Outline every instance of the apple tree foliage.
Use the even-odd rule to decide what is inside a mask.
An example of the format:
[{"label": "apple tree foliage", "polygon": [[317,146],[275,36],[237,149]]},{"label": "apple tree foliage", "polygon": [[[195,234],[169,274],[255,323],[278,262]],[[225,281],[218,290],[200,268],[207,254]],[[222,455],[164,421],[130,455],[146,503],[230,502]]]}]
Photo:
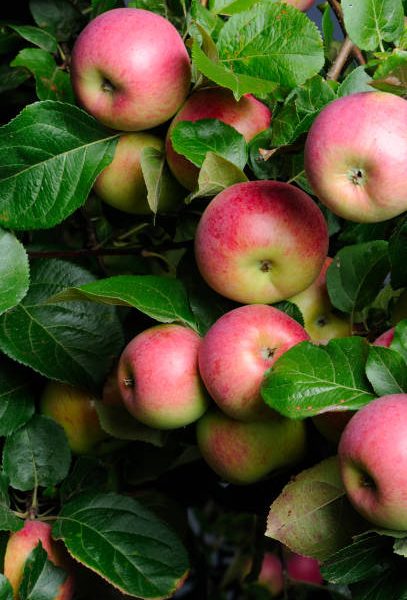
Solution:
[{"label": "apple tree foliage", "polygon": [[[38,412],[38,399],[47,379],[83,387],[99,395],[124,345],[136,333],[155,323],[181,323],[204,335],[215,320],[236,305],[208,288],[197,271],[192,252],[195,227],[209,198],[234,183],[255,179],[286,180],[313,194],[302,167],[304,142],[311,124],[323,107],[334,99],[360,91],[382,90],[407,98],[407,2],[400,0],[328,0],[312,10],[319,15],[319,28],[308,15],[276,0],[133,0],[127,5],[154,11],[169,19],[182,34],[191,55],[195,88],[211,82],[231,90],[236,99],[251,92],[273,109],[272,125],[249,143],[232,127],[214,119],[177,124],[172,133],[173,147],[200,168],[196,190],[179,192],[179,211],[161,215],[158,194],[166,176],[164,155],[150,148],[143,152],[142,163],[151,214],[145,217],[130,216],[102,204],[91,191],[95,178],[111,162],[119,134],[104,127],[76,105],[69,74],[69,56],[77,34],[97,14],[123,5],[120,0],[34,0],[1,8],[0,37],[0,299],[0,431],[2,450],[0,481],[1,557],[9,532],[17,531],[30,514],[52,520],[54,538],[62,541],[75,560],[78,598],[162,598],[174,595],[178,598],[264,598],[255,583],[263,551],[286,547],[320,559],[326,584],[320,588],[286,580],[285,598],[334,598],[346,600],[407,600],[407,533],[379,530],[362,521],[349,504],[339,475],[334,449],[309,422],[309,453],[295,472],[283,471],[247,488],[223,484],[200,459],[192,426],[171,433],[154,431],[134,421],[122,408],[98,404],[100,423],[109,436],[91,456],[73,457],[62,427]],[[286,352],[268,372],[261,391],[265,403],[289,418],[304,419],[332,410],[357,410],[377,396],[407,391],[407,215],[378,224],[349,223],[322,207],[329,228],[332,262],[327,275],[328,295],[336,311],[350,319],[354,335],[319,346],[304,341]],[[67,573],[49,561],[40,544],[27,560],[20,590],[20,599],[52,599]],[[395,336],[389,348],[371,346],[369,342],[395,324]],[[301,311],[288,301],[277,305],[302,323]],[[10,583],[0,575],[0,598],[12,599]],[[245,580],[243,576],[247,557],[252,557],[252,570]]]}]

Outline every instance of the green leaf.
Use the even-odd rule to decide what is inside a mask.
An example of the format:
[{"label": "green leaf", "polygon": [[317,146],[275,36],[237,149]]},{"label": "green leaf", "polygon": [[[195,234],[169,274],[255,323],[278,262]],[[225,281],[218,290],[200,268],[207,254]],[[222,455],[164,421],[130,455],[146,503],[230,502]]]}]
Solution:
[{"label": "green leaf", "polygon": [[210,9],[213,13],[225,15],[229,16],[249,9],[259,0],[212,0],[210,3]]},{"label": "green leaf", "polygon": [[3,469],[8,476],[12,487],[22,491],[32,490],[38,486],[45,487],[56,485],[68,475],[71,459],[71,454],[66,436],[62,427],[50,418],[40,415],[34,415],[30,421],[7,438],[3,450]]},{"label": "green leaf", "polygon": [[45,50],[38,48],[24,48],[10,64],[12,66],[26,68],[34,75],[36,83],[36,92],[39,100],[56,100],[68,102],[74,105],[75,101],[69,74],[58,67],[53,56]]},{"label": "green leaf", "polygon": [[268,517],[265,535],[279,541],[295,552],[322,560],[327,559],[333,552],[350,543],[352,534],[360,530],[360,522],[358,517],[347,499],[340,475],[339,465],[337,457],[331,457],[312,467],[302,472],[286,485],[281,493],[271,506]]},{"label": "green leaf", "polygon": [[194,41],[192,48],[192,58],[194,66],[209,79],[220,86],[225,87],[231,90],[238,101],[244,94],[251,93],[263,98],[268,94],[277,93],[280,87],[277,83],[256,77],[252,77],[247,75],[236,73],[220,62],[212,60],[200,47],[197,41]]},{"label": "green leaf", "polygon": [[304,328],[304,319],[300,309],[296,304],[292,302],[287,300],[288,301],[283,301],[273,304],[274,307],[283,312],[295,320]]},{"label": "green leaf", "polygon": [[359,66],[352,71],[342,82],[339,87],[336,94],[340,97],[349,95],[354,93],[363,92],[373,91],[372,87],[368,84],[373,79],[366,72],[364,66]]},{"label": "green leaf", "polygon": [[10,434],[28,421],[34,413],[35,408],[34,404],[35,398],[33,392],[33,384],[30,372],[2,356],[0,370],[0,436],[6,436]]},{"label": "green leaf", "polygon": [[291,348],[276,361],[266,376],[261,391],[263,399],[271,407],[289,418],[302,418],[334,410],[357,410],[375,398],[365,374],[365,365],[369,346],[364,339],[355,336],[351,338],[332,339],[326,346],[317,346],[305,341]]},{"label": "green leaf", "polygon": [[382,40],[389,42],[396,40],[403,31],[404,19],[402,0],[342,0],[341,4],[343,12],[346,30],[353,42],[363,50],[371,51],[375,50],[380,46],[383,50]]},{"label": "green leaf", "polygon": [[168,433],[146,426],[138,421],[122,406],[111,406],[98,402],[96,407],[102,429],[114,438],[124,440],[143,441],[161,447],[164,443]]},{"label": "green leaf", "polygon": [[[193,38],[203,42],[203,46],[205,49],[206,41],[209,41],[209,44],[213,43],[218,37],[220,31],[224,24],[224,21],[217,15],[210,11],[198,0],[193,0],[191,4],[191,13],[192,23],[190,24],[189,33]],[[213,57],[217,56],[217,50]],[[211,38],[212,35],[213,41]]]},{"label": "green leaf", "polygon": [[3,574],[0,574],[0,600],[13,600],[14,596],[13,591],[11,585],[7,579]]},{"label": "green leaf", "polygon": [[250,10],[232,16],[222,29],[217,44],[220,61],[235,73],[277,83],[282,87],[293,88],[318,73],[324,64],[323,43],[317,27],[306,15],[291,6],[269,0],[264,0],[260,3],[256,3]]},{"label": "green leaf", "polygon": [[404,557],[407,558],[407,537],[403,537],[403,538],[395,540],[394,542],[393,549],[394,553]]},{"label": "green leaf", "polygon": [[113,360],[119,353],[123,346],[122,328],[115,311],[112,307],[90,305],[83,302],[64,304],[55,304],[47,303],[48,298],[69,286],[78,286],[93,280],[93,276],[81,267],[59,260],[34,260],[31,271],[31,286],[26,296],[18,306],[0,316],[0,349],[10,357],[47,377],[87,388],[94,389],[103,382]]},{"label": "green leaf", "polygon": [[[92,10],[92,19],[106,11],[122,6],[121,0],[91,0]],[[130,5],[130,3],[127,4]]]},{"label": "green leaf", "polygon": [[334,24],[332,18],[332,13],[330,5],[326,3],[323,10],[321,27],[322,26],[323,37],[325,53],[328,56],[330,48],[333,41],[334,29]]},{"label": "green leaf", "polygon": [[83,24],[83,18],[79,10],[68,0],[52,0],[52,3],[48,0],[30,0],[29,4],[31,12],[36,23],[40,28],[45,30],[55,36],[58,41],[66,41],[75,33],[80,29]]},{"label": "green leaf", "polygon": [[379,577],[375,577],[371,579],[351,585],[352,600],[407,600],[407,589],[405,575],[395,564],[392,568],[388,569]]},{"label": "green leaf", "polygon": [[100,459],[90,456],[79,456],[76,460],[70,472],[61,484],[60,491],[60,496],[62,504],[64,504],[73,497],[92,490],[99,492],[105,489],[108,482],[108,471]]},{"label": "green leaf", "polygon": [[339,584],[348,584],[372,578],[379,578],[383,570],[382,562],[386,559],[388,552],[389,542],[380,536],[369,533],[367,535],[361,536],[353,543],[341,549],[328,558],[324,563],[321,570],[323,577],[332,583]]},{"label": "green leaf", "polygon": [[55,566],[48,558],[48,556],[40,541],[36,547],[29,555],[25,562],[21,583],[18,590],[20,600],[54,600],[59,593],[62,584],[66,581],[67,575],[62,568]]},{"label": "green leaf", "polygon": [[23,69],[15,68],[11,68],[7,65],[0,65],[0,94],[17,88],[31,76]]},{"label": "green leaf", "polygon": [[165,159],[165,153],[153,147],[145,147],[141,152],[141,158],[140,160],[142,172],[147,189],[147,201],[151,211],[155,214],[160,210],[164,212],[175,208],[181,202],[176,202],[184,193],[177,183],[171,175]]},{"label": "green leaf", "polygon": [[8,26],[12,29],[20,36],[31,43],[49,52],[54,53],[57,51],[57,41],[53,35],[46,31],[42,29],[33,26],[27,25],[16,25],[12,24]]},{"label": "green leaf", "polygon": [[407,364],[402,355],[390,348],[377,346],[370,346],[366,367],[366,374],[377,396],[382,396],[392,394],[407,393]]},{"label": "green leaf", "polygon": [[164,323],[179,322],[196,329],[195,321],[190,309],[186,292],[182,283],[176,279],[151,275],[121,275],[93,282],[77,287],[68,288],[54,297],[52,301],[61,301],[84,300],[105,304],[130,306],[136,308],[145,314],[158,321]]},{"label": "green leaf", "polygon": [[393,288],[396,289],[404,287],[407,287],[407,271],[406,267],[407,261],[407,218],[403,218],[398,225],[390,238],[388,248],[391,267],[391,283]]},{"label": "green leaf", "polygon": [[53,536],[63,540],[69,551],[74,558],[99,574],[124,593],[146,599],[166,597],[171,595],[188,569],[188,563],[185,550],[175,533],[153,514],[134,499],[114,494],[87,494],[76,498],[65,504],[53,528]]},{"label": "green leaf", "polygon": [[0,223],[9,228],[22,229],[48,228],[62,221],[84,203],[98,174],[111,162],[119,134],[110,132],[83,111],[73,105],[50,101],[29,104],[15,119],[0,129]]},{"label": "green leaf", "polygon": [[208,152],[198,175],[198,189],[190,194],[186,199],[187,204],[197,197],[201,197],[214,196],[223,190],[236,183],[249,181],[247,177],[241,169],[226,159],[212,152]]},{"label": "green leaf", "polygon": [[[20,518],[16,516],[10,507],[10,502],[8,490],[9,484],[9,480],[7,476],[4,472],[0,472],[0,531],[11,532],[9,531],[15,532],[19,530],[23,527],[24,521]],[[1,600],[1,593],[0,595],[0,600]]]},{"label": "green leaf", "polygon": [[388,245],[386,241],[378,240],[346,247],[339,251],[327,271],[327,288],[332,304],[341,311],[348,313],[359,311],[368,306],[375,298],[383,286],[384,280],[389,270]]},{"label": "green leaf", "polygon": [[407,319],[404,319],[397,324],[394,331],[394,337],[392,342],[390,348],[396,351],[402,356],[407,363]]},{"label": "green leaf", "polygon": [[13,307],[21,301],[28,291],[29,283],[29,267],[27,254],[22,244],[10,233],[0,229],[0,314],[1,314]]},{"label": "green leaf", "polygon": [[204,119],[193,122],[189,121],[182,121],[176,124],[171,133],[171,141],[175,151],[189,159],[196,166],[201,168],[208,152],[210,151],[224,158],[241,169],[243,169],[247,160],[247,145],[243,135],[231,126],[223,122],[216,119]]}]

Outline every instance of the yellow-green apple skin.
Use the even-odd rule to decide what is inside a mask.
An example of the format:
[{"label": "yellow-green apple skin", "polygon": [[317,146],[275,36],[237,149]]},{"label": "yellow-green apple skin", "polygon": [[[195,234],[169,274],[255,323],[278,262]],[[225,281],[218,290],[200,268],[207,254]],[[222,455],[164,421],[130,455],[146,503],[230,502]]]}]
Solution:
[{"label": "yellow-green apple skin", "polygon": [[[97,196],[106,203],[123,212],[143,215],[151,213],[147,198],[147,190],[141,166],[141,157],[143,149],[151,147],[163,152],[165,142],[159,137],[148,132],[124,133],[119,139],[112,162],[100,173],[95,182],[93,189]],[[173,210],[179,205],[177,185],[175,181],[173,183],[168,177],[164,182],[160,195],[158,210],[162,212]]]},{"label": "yellow-green apple skin", "polygon": [[217,409],[211,409],[197,422],[197,443],[203,458],[214,471],[223,479],[231,483],[243,485],[254,483],[273,471],[299,462],[305,456],[306,446],[305,421],[297,420],[291,420],[274,413],[272,418],[255,421],[245,422],[234,420]]},{"label": "yellow-green apple skin", "polygon": [[300,324],[282,311],[267,305],[253,304],[236,308],[224,314],[211,326],[204,337],[199,350],[199,370],[208,392],[222,411],[231,417],[242,421],[258,420],[273,413],[261,398],[260,389],[265,373],[282,354],[297,343],[309,339],[308,334]]},{"label": "yellow-green apple skin", "polygon": [[289,553],[285,561],[286,570],[289,578],[295,581],[308,583],[316,585],[321,585],[323,582],[323,578],[321,574],[319,562],[314,558],[305,556],[295,553]]},{"label": "yellow-green apple skin", "polygon": [[90,453],[98,444],[109,436],[101,428],[95,404],[98,400],[87,391],[61,382],[52,381],[47,384],[43,392],[40,403],[41,412],[63,426],[71,451],[78,455]]},{"label": "yellow-green apple skin", "polygon": [[165,18],[147,10],[132,8],[117,8],[105,12],[96,17],[82,30],[73,47],[71,62],[71,79],[78,102],[94,117],[110,128],[125,131],[142,131],[160,125],[172,117],[183,103],[189,90],[191,75],[190,59],[183,41],[175,27]]},{"label": "yellow-green apple skin", "polygon": [[342,434],[338,449],[342,479],[349,499],[357,511],[366,519],[378,527],[407,531],[407,394],[392,394],[374,400],[359,410],[351,419]]},{"label": "yellow-green apple skin", "polygon": [[74,579],[72,574],[69,574],[70,567],[69,562],[69,558],[62,545],[51,538],[51,525],[37,520],[27,520],[24,524],[23,528],[17,532],[10,534],[6,549],[4,560],[4,574],[10,582],[13,590],[15,600],[19,600],[19,596],[18,591],[22,580],[25,563],[31,552],[35,549],[40,541],[47,554],[49,560],[57,566],[64,568],[68,572],[68,577],[61,586],[58,593],[53,600],[72,600],[74,592]]},{"label": "yellow-green apple skin", "polygon": [[311,127],[306,139],[304,161],[306,174],[315,193],[321,201],[336,215],[355,222],[381,222],[397,216],[407,210],[407,188],[405,184],[407,177],[407,100],[392,94],[378,91],[351,94],[332,101],[320,113]]},{"label": "yellow-green apple skin", "polygon": [[352,335],[350,321],[345,317],[339,316],[335,313],[328,294],[326,283],[326,271],[332,262],[332,258],[327,258],[318,277],[315,280],[307,289],[288,299],[297,305],[303,315],[304,321],[304,327],[313,342],[323,344],[334,338],[340,338]]},{"label": "yellow-green apple skin", "polygon": [[175,324],[152,326],[134,337],[125,348],[121,354],[118,366],[118,385],[125,407],[138,420],[148,426],[159,429],[174,429],[190,424],[202,416],[208,406],[208,396],[201,379],[198,369],[198,353],[202,338],[197,333],[186,327]]},{"label": "yellow-green apple skin", "polygon": [[246,304],[256,303],[269,304],[290,298],[305,289],[318,277],[327,255],[328,243],[327,225],[321,211],[308,194],[288,183],[262,180],[234,184],[214,197],[204,211],[198,225],[195,240],[195,254],[199,271],[210,287],[219,293],[233,300]]},{"label": "yellow-green apple skin", "polygon": [[258,576],[257,583],[266,589],[272,598],[279,596],[283,592],[284,586],[284,580],[282,564],[280,558],[275,554],[267,551],[264,555],[261,565],[260,571]]},{"label": "yellow-green apple skin", "polygon": [[243,96],[237,101],[230,90],[216,87],[199,90],[191,94],[172,121],[167,134],[166,143],[166,155],[169,166],[174,176],[186,189],[193,190],[197,186],[199,169],[183,156],[175,152],[170,139],[171,133],[176,124],[182,121],[189,121],[193,122],[203,119],[217,119],[233,127],[246,138],[247,143],[256,135],[270,126],[271,114],[269,108],[253,96],[248,94]]}]

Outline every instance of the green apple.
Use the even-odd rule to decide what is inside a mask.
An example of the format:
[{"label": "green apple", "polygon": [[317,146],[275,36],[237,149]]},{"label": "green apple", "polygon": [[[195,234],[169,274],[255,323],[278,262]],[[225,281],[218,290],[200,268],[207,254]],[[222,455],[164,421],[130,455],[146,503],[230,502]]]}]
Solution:
[{"label": "green apple", "polygon": [[70,448],[76,454],[86,454],[92,451],[98,443],[109,437],[101,428],[95,405],[97,399],[89,392],[61,382],[52,381],[47,384],[43,392],[40,403],[41,412],[45,415],[50,417],[62,426],[66,434]]},{"label": "green apple", "polygon": [[273,412],[270,418],[259,421],[244,422],[235,420],[227,416],[219,410],[209,410],[197,423],[197,438],[198,446],[204,459],[215,472],[223,479],[235,484],[251,484],[263,478],[272,471],[297,463],[304,457],[306,448],[306,434],[304,421],[287,419]]}]

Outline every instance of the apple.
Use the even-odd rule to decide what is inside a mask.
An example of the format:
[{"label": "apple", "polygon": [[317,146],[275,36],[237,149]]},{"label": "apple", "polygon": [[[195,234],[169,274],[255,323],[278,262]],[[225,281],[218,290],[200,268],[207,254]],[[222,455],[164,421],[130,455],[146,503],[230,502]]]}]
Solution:
[{"label": "apple", "polygon": [[95,405],[98,400],[88,391],[60,382],[50,381],[43,391],[40,403],[40,409],[43,414],[50,417],[62,426],[67,437],[72,452],[79,455],[91,452],[99,442],[104,440],[109,436],[101,428]]},{"label": "apple", "polygon": [[[4,574],[10,582],[14,593],[14,597],[18,600],[19,596],[18,591],[22,580],[25,563],[30,554],[40,542],[47,553],[49,560],[57,566],[62,567],[69,573],[70,568],[69,561],[69,557],[62,544],[53,540],[51,536],[51,525],[38,520],[26,520],[22,529],[10,535],[6,548],[4,559]],[[58,594],[53,600],[72,600],[74,592],[74,581],[72,573],[67,578],[62,585]]]},{"label": "apple", "polygon": [[148,426],[159,429],[171,429],[186,426],[202,416],[207,408],[208,402],[207,394],[200,377],[198,369],[198,352],[201,341],[201,337],[189,328],[175,324],[168,324],[154,326],[145,330],[132,339],[124,349],[119,360],[117,379],[119,388],[125,407],[138,420]]},{"label": "apple", "polygon": [[332,262],[332,258],[327,258],[319,275],[310,286],[298,294],[288,299],[297,305],[303,316],[305,329],[314,343],[326,344],[330,339],[351,336],[352,332],[349,319],[338,315],[332,305],[328,294],[326,282],[326,271]]},{"label": "apple", "polygon": [[305,192],[288,183],[262,180],[234,184],[214,197],[203,213],[198,225],[195,240],[195,254],[198,267],[204,279],[214,290],[231,299],[243,303],[260,303],[267,304],[285,300],[306,289],[319,275],[327,254],[328,242],[327,226],[321,211]]},{"label": "apple", "polygon": [[407,210],[407,188],[405,184],[407,172],[407,100],[392,94],[378,91],[356,93],[334,100],[325,107],[318,116],[311,127],[306,140],[304,157],[306,174],[316,195],[336,215],[355,222],[381,222],[396,216]]},{"label": "apple", "polygon": [[270,552],[266,552],[263,558],[260,571],[258,576],[257,583],[266,589],[270,593],[271,597],[277,597],[283,592],[284,586],[284,581],[282,565],[280,558],[275,554]]},{"label": "apple", "polygon": [[372,344],[376,346],[390,347],[394,337],[394,332],[395,328],[393,327],[381,334],[379,337],[374,340]]},{"label": "apple", "polygon": [[304,328],[288,315],[274,307],[258,304],[254,304],[236,308],[221,316],[210,328],[204,337],[199,350],[199,368],[201,376],[210,395],[224,413],[237,420],[256,420],[274,413],[262,400],[260,389],[265,372],[283,353],[294,345],[309,338]]},{"label": "apple", "polygon": [[374,400],[359,410],[348,423],[341,437],[338,450],[342,479],[349,499],[358,512],[367,520],[380,527],[397,530],[407,531],[407,394],[392,394]]},{"label": "apple", "polygon": [[284,3],[289,4],[295,7],[301,11],[305,11],[309,10],[312,6],[314,4],[315,0],[282,0]]},{"label": "apple", "polygon": [[182,121],[189,121],[193,122],[203,119],[217,119],[233,127],[249,141],[256,135],[270,126],[271,113],[268,107],[251,95],[244,95],[237,101],[230,90],[224,88],[214,87],[199,90],[191,94],[172,121],[167,134],[166,143],[166,154],[168,164],[174,176],[186,189],[193,190],[197,186],[199,169],[183,156],[175,152],[170,139],[171,133],[176,124]]},{"label": "apple", "polygon": [[[123,133],[119,139],[112,162],[102,171],[95,181],[93,189],[97,196],[106,203],[124,212],[135,214],[148,214],[152,212],[147,201],[147,190],[141,166],[141,155],[144,148],[152,147],[160,151],[164,151],[164,141],[159,137],[148,132]],[[158,208],[162,212],[173,210],[179,205],[177,189],[177,184],[168,174],[166,178],[164,172]]]},{"label": "apple", "polygon": [[321,574],[319,563],[316,559],[295,553],[290,553],[285,562],[287,574],[292,580],[309,583],[316,585],[321,585],[323,582],[323,578]]},{"label": "apple", "polygon": [[160,125],[172,117],[183,103],[189,90],[191,75],[190,59],[183,41],[176,29],[167,19],[150,11],[134,8],[116,8],[105,12],[96,17],[82,30],[73,47],[71,62],[71,77],[74,91],[79,102],[90,114],[110,128],[126,131],[140,131]]},{"label": "apple", "polygon": [[258,421],[244,422],[233,419],[217,409],[210,409],[197,423],[197,443],[203,458],[214,471],[223,479],[231,483],[243,485],[253,483],[263,478],[272,471],[297,463],[305,456],[306,437],[304,421],[287,419],[276,413],[271,418]]}]

